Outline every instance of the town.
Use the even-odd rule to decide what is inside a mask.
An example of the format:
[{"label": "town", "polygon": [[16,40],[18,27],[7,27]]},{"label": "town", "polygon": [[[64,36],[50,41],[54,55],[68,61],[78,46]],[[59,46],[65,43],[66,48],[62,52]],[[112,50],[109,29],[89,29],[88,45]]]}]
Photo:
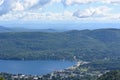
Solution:
[{"label": "town", "polygon": [[86,67],[82,67],[82,65],[89,64],[89,62],[80,61],[79,60],[76,64],[66,69],[58,71],[55,71],[45,75],[30,75],[16,74],[2,73],[0,73],[0,76],[5,78],[5,80],[76,80],[87,79],[92,80],[94,77],[94,79],[100,76],[104,73],[106,72],[104,71],[91,71]]}]

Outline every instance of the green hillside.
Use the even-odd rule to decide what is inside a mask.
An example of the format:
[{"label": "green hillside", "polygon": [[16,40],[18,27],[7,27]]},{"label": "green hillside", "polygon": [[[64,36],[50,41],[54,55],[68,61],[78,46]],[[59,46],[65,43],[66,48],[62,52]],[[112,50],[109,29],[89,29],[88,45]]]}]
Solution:
[{"label": "green hillside", "polygon": [[105,59],[119,59],[120,57],[120,30],[118,29],[100,29],[96,30],[83,30],[79,31],[75,30],[64,32],[56,32],[52,33],[42,32],[16,32],[4,33],[0,33],[0,59],[6,59],[14,60],[12,59],[19,60],[23,59],[28,60],[36,60],[55,59],[59,60],[62,59],[73,60],[73,58],[75,55],[77,59],[87,60],[92,61],[92,60]]}]

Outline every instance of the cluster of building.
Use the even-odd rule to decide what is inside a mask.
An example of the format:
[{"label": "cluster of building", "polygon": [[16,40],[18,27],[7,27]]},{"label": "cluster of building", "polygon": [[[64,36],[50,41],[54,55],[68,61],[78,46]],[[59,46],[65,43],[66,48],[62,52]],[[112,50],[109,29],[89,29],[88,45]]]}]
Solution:
[{"label": "cluster of building", "polygon": [[37,80],[41,78],[43,76],[35,76],[29,75],[17,74],[18,75],[13,75],[11,76],[12,80]]},{"label": "cluster of building", "polygon": [[100,74],[100,73],[96,71],[89,72],[86,70],[85,72],[85,69],[81,70],[83,69],[79,67],[84,64],[88,64],[88,62],[78,61],[77,64],[74,65],[66,69],[59,71],[55,71],[51,73],[44,75],[34,75],[36,76],[31,75],[27,75],[19,74],[14,75],[10,74],[12,75],[6,73],[6,74],[3,75],[9,75],[7,77],[7,78],[5,77],[7,76],[3,76],[7,79],[9,80],[68,80],[74,78],[75,78],[75,80],[77,79],[78,80],[82,77],[87,76],[97,76],[95,75],[99,76],[103,74]]}]

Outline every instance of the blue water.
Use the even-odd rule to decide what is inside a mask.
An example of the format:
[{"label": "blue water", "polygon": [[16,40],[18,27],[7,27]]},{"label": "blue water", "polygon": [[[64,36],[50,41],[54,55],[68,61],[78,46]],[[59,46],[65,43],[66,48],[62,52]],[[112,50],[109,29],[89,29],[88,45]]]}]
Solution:
[{"label": "blue water", "polygon": [[53,71],[60,70],[62,70],[75,64],[75,62],[65,61],[16,61],[4,60],[0,60],[0,72],[6,72],[15,74],[22,73],[20,74],[35,75],[40,75],[49,73]]}]

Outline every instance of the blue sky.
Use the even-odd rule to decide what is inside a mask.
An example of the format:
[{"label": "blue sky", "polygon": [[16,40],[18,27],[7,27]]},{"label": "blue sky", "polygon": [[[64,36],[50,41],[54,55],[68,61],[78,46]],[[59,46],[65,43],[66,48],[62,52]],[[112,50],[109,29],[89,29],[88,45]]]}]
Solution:
[{"label": "blue sky", "polygon": [[7,23],[11,23],[11,22],[15,23],[19,22],[23,23],[28,22],[42,22],[40,23],[50,22],[54,23],[55,22],[65,22],[63,23],[70,22],[81,22],[86,23],[91,22],[96,23],[94,22],[111,23],[119,23],[120,21],[120,0],[0,0],[0,24],[7,22]]}]

